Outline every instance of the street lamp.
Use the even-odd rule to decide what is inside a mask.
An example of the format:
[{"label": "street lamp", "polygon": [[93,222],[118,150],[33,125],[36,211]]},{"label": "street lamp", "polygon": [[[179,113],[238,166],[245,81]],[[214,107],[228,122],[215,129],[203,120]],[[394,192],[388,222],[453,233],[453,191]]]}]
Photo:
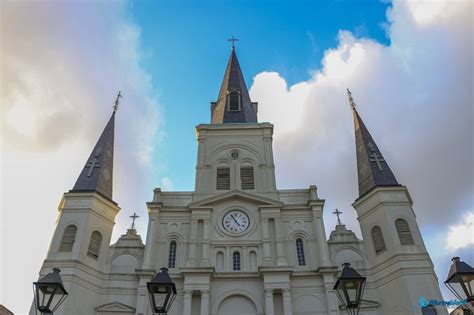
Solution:
[{"label": "street lamp", "polygon": [[351,267],[349,263],[343,263],[343,269],[340,276],[337,280],[333,288],[342,304],[346,307],[347,313],[351,315],[355,315],[359,313],[360,304],[364,289],[365,285],[366,278],[361,276],[360,274]]},{"label": "street lamp", "polygon": [[42,278],[38,281],[33,283],[35,304],[36,310],[43,314],[52,314],[60,305],[66,298],[68,294],[63,285],[62,280],[59,274],[61,269],[56,268],[52,268],[53,271]]},{"label": "street lamp", "polygon": [[459,257],[453,257],[452,260],[452,265],[451,265],[447,280],[444,283],[457,298],[461,300],[467,299],[468,304],[474,302],[474,268],[466,263],[461,261]]},{"label": "street lamp", "polygon": [[157,275],[151,280],[153,281],[147,283],[147,287],[149,294],[150,301],[152,308],[153,312],[159,314],[166,314],[170,308],[175,298],[177,293],[175,285],[172,281],[168,273],[168,268],[161,268]]}]

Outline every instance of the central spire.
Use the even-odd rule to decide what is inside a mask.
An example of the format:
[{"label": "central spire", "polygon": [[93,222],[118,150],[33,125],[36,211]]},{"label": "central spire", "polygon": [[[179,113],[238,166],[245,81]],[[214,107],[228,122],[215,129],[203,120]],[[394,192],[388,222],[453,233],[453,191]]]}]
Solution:
[{"label": "central spire", "polygon": [[[217,101],[211,103],[211,124],[234,123],[257,123],[257,103],[252,102],[249,95],[240,66],[236,54],[234,45],[233,45],[219,93]],[[232,38],[234,42],[236,39]]]}]

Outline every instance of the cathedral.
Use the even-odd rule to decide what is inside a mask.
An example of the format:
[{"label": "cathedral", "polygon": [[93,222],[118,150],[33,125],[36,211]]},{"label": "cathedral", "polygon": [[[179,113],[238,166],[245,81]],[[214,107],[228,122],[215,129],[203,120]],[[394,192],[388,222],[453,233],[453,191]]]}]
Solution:
[{"label": "cathedral", "polygon": [[[367,279],[359,315],[448,314],[444,308],[422,309],[418,302],[420,297],[442,300],[437,277],[418,226],[409,190],[399,183],[359,114],[348,90],[354,120],[355,146],[359,194],[352,205],[356,211],[362,234],[362,240],[339,221],[327,240],[323,216],[325,200],[318,194],[317,185],[294,189],[277,189],[272,143],[274,125],[258,121],[258,104],[251,99],[233,46],[216,102],[211,103],[210,123],[199,124],[196,129],[198,147],[194,191],[164,191],[155,187],[152,200],[146,203],[149,218],[145,242],[132,226],[112,245],[111,238],[116,216],[121,209],[113,198],[113,176],[115,108],[72,189],[64,194],[60,202],[57,224],[47,255],[40,271],[40,277],[59,267],[68,297],[54,314],[115,315],[153,315],[146,286],[162,267],[168,268],[171,279],[176,285],[177,295],[168,315],[337,315],[346,313],[333,288],[341,272],[341,264],[348,263]],[[30,314],[35,314],[33,305]]]}]

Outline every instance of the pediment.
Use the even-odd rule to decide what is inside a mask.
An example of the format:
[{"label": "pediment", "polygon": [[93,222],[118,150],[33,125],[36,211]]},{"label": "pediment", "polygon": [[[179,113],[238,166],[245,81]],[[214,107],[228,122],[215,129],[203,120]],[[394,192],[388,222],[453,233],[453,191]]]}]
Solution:
[{"label": "pediment", "polygon": [[193,202],[189,204],[190,208],[210,206],[225,201],[232,199],[238,199],[247,201],[263,206],[271,206],[280,207],[284,204],[277,200],[265,197],[250,193],[237,190],[233,190],[228,192],[227,192],[214,196]]},{"label": "pediment", "polygon": [[111,302],[113,303],[108,303],[98,307],[96,309],[97,312],[104,312],[127,313],[135,313],[136,309],[132,307],[119,302]]}]

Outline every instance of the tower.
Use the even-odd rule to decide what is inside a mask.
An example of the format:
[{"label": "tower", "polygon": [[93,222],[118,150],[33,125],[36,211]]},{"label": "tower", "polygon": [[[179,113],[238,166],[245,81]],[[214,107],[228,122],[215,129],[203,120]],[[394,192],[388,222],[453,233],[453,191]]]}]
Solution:
[{"label": "tower", "polygon": [[72,189],[63,195],[58,208],[59,213],[56,228],[45,260],[40,271],[40,277],[49,272],[53,267],[61,269],[61,275],[66,289],[69,293],[69,297],[61,307],[60,311],[64,314],[92,314],[94,305],[99,304],[101,288],[105,280],[103,276],[108,260],[109,247],[115,218],[121,208],[112,200],[115,115],[118,103],[119,94],[112,114],[102,133],[93,149]]},{"label": "tower", "polygon": [[422,314],[422,310],[417,301],[422,298],[442,300],[437,277],[434,271],[432,262],[427,252],[416,220],[416,216],[412,206],[413,202],[407,188],[399,184],[388,164],[358,113],[350,91],[348,90],[349,99],[354,119],[359,196],[353,204],[357,214],[364,241],[365,252],[372,270],[372,280],[380,295],[382,314]]},{"label": "tower", "polygon": [[149,218],[147,237],[142,267],[136,271],[139,278],[137,301],[137,314],[151,314],[147,305],[146,284],[160,267],[166,267],[177,288],[177,296],[169,315],[249,314],[284,315],[318,313],[335,315],[339,314],[335,295],[332,289],[337,268],[332,266],[324,228],[323,217],[324,200],[320,199],[315,185],[301,189],[278,190],[276,186],[272,143],[273,137],[273,124],[257,121],[258,104],[250,99],[234,46],[232,47],[216,102],[211,103],[210,123],[196,125],[198,148],[194,191],[182,192],[155,190],[153,200],[147,203]]}]

